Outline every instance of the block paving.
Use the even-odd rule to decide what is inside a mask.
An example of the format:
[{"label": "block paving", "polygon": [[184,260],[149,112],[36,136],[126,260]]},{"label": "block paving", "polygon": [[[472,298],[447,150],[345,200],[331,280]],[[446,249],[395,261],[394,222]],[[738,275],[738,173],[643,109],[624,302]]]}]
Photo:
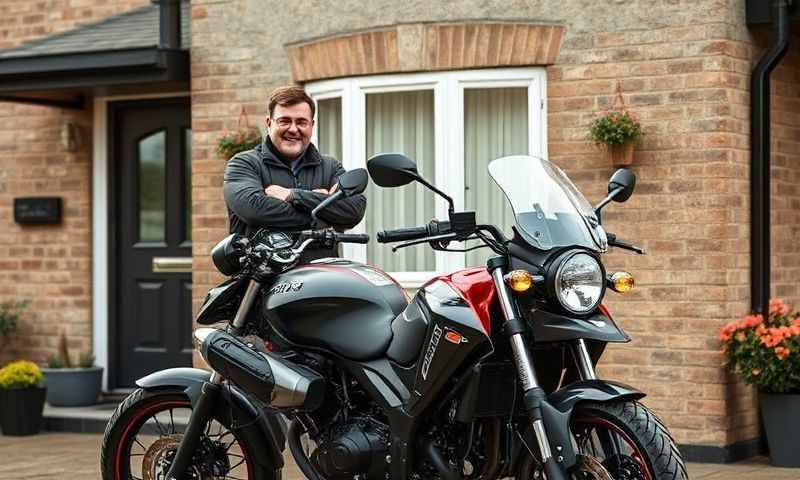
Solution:
[{"label": "block paving", "polygon": [[[99,450],[102,436],[98,434],[52,433],[43,433],[35,436],[25,437],[14,437],[0,436],[0,480],[92,480],[100,478],[99,467]],[[800,469],[782,469],[769,466],[766,458],[760,457],[730,465],[689,464],[690,479],[714,480],[733,479],[760,480],[800,480]],[[287,466],[283,473],[283,480],[305,480],[296,467],[287,452],[286,460]]]}]

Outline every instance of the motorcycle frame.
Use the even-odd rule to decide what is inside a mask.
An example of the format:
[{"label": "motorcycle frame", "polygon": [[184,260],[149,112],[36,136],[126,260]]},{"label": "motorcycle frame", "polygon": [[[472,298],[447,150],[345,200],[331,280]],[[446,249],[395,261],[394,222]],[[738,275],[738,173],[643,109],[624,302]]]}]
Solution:
[{"label": "motorcycle frame", "polygon": [[[569,342],[575,352],[576,366],[581,380],[547,395],[538,382],[534,361],[523,333],[528,329],[520,315],[518,304],[507,288],[503,276],[508,267],[508,259],[504,256],[490,258],[486,265],[491,275],[503,316],[503,330],[508,338],[519,381],[524,393],[523,402],[529,417],[529,425],[522,438],[531,438],[547,478],[555,480],[566,480],[566,470],[576,462],[576,456],[571,441],[569,421],[573,407],[581,401],[608,401],[624,398],[639,399],[645,395],[625,385],[598,380],[585,338],[577,338]],[[403,399],[394,394],[393,390],[404,389],[402,382],[390,368],[383,368],[380,361],[364,363],[342,359],[340,363],[380,406],[388,418],[391,435],[390,455],[393,460],[390,464],[390,474],[393,479],[410,479],[417,451],[414,440],[425,415],[413,416],[406,411]],[[194,408],[166,479],[175,480],[182,478],[177,472],[185,472],[190,464],[203,427],[210,419],[212,407],[218,399],[224,377],[213,371],[208,381],[194,387],[193,398]],[[228,328],[229,333],[236,334],[244,331],[247,317],[263,284],[255,277],[250,279],[238,309]],[[389,385],[373,371],[379,371],[391,380]]]}]

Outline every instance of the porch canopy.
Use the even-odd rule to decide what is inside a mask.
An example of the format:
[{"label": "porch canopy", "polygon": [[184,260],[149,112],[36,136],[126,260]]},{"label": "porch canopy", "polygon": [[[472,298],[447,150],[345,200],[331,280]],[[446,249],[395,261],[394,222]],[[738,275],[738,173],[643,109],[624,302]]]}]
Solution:
[{"label": "porch canopy", "polygon": [[111,95],[118,94],[189,90],[189,60],[190,32],[187,1],[171,0],[158,0],[156,3],[71,30],[25,43],[15,48],[0,50],[0,101],[5,101],[49,105],[64,108],[82,109],[86,98],[95,94]]}]

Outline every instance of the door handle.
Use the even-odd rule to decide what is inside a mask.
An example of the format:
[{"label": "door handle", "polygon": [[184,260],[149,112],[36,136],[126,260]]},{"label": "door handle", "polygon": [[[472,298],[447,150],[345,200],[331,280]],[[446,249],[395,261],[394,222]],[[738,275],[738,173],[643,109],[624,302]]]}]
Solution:
[{"label": "door handle", "polygon": [[153,257],[152,264],[152,271],[155,273],[192,273],[192,257]]}]

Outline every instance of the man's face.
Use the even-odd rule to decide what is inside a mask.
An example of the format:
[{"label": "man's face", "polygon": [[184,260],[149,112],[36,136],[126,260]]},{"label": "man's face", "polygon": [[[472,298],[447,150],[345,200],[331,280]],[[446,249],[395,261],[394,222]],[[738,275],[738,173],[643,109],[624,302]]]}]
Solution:
[{"label": "man's face", "polygon": [[310,107],[307,103],[303,102],[289,106],[276,105],[271,118],[267,117],[267,125],[271,141],[281,155],[286,159],[293,160],[299,157],[305,150],[311,140],[314,123]]}]

